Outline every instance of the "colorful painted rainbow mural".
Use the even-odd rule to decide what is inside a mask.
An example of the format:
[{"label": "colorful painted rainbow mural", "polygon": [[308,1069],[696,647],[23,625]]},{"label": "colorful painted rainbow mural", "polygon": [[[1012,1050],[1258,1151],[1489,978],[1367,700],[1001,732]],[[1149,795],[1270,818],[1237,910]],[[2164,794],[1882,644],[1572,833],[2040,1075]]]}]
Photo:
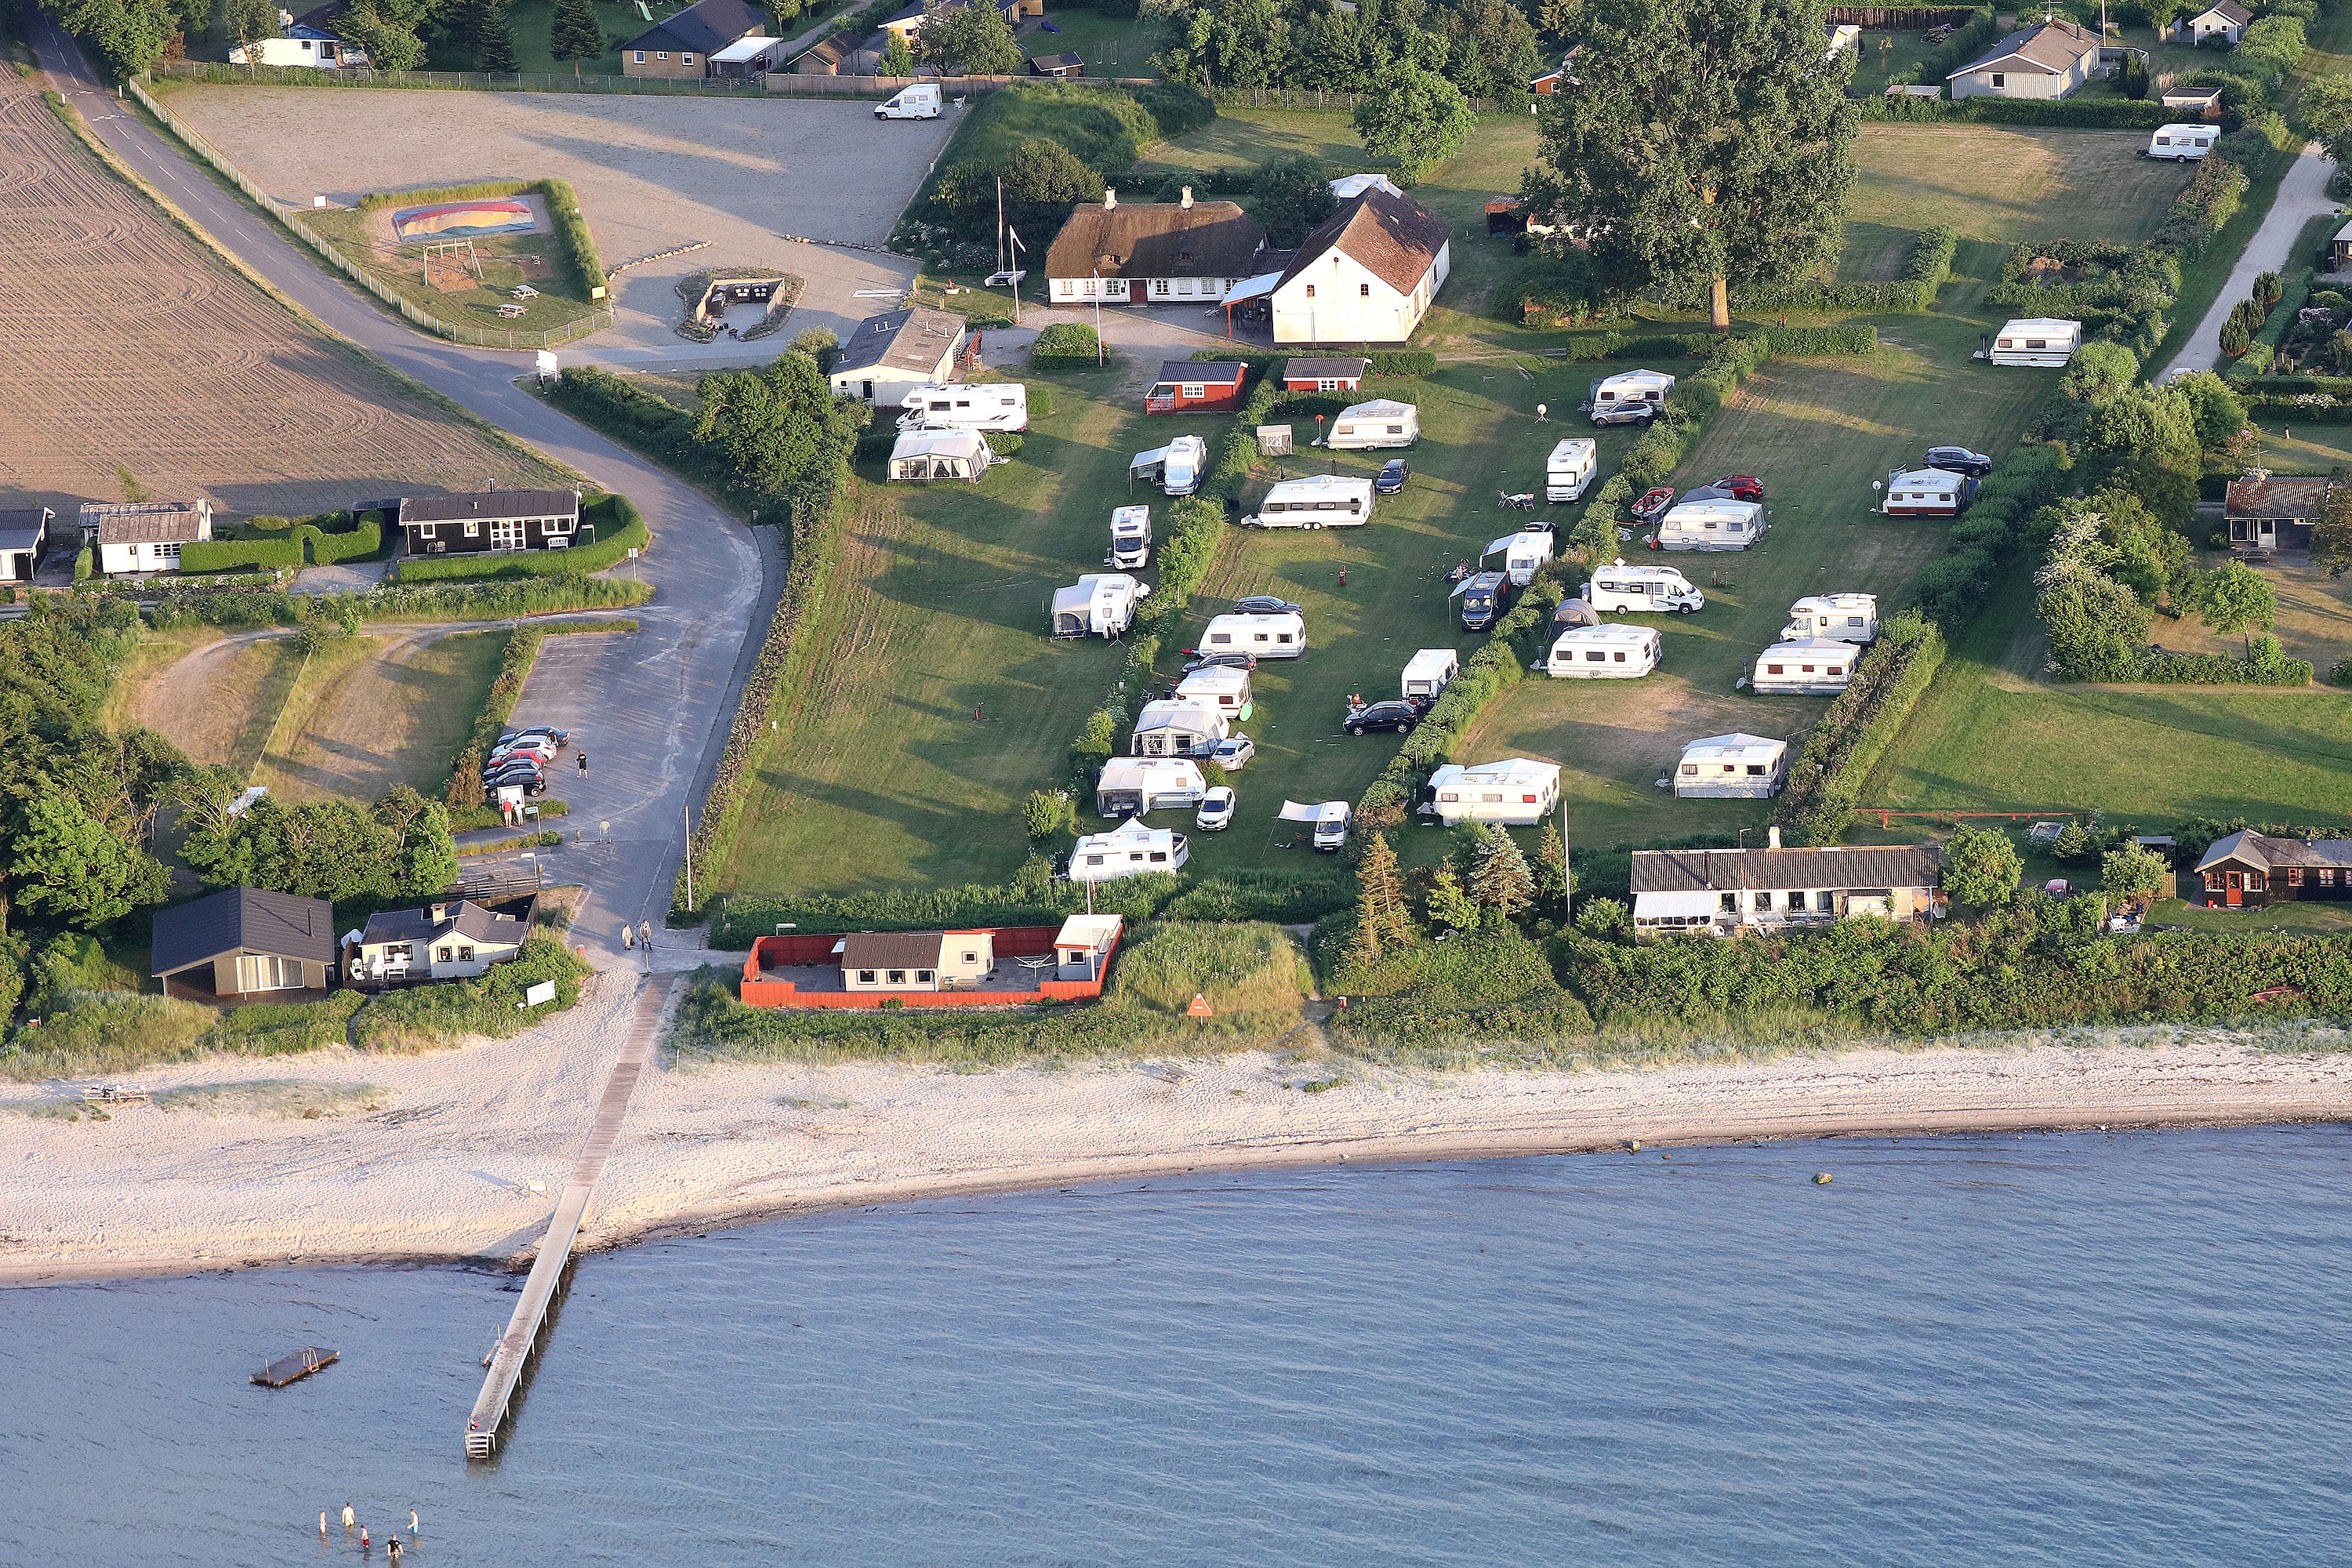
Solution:
[{"label": "colorful painted rainbow mural", "polygon": [[522,198],[501,198],[433,205],[394,211],[391,220],[400,241],[414,243],[444,238],[467,238],[495,235],[533,232],[540,223],[530,203]]}]

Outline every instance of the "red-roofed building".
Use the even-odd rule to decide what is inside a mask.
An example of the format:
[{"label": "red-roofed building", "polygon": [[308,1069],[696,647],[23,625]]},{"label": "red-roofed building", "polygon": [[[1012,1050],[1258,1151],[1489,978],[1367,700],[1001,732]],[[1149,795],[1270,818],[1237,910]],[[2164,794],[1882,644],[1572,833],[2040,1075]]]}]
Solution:
[{"label": "red-roofed building", "polygon": [[1277,344],[1402,342],[1411,338],[1450,272],[1450,230],[1447,224],[1408,197],[1372,188],[1341,205],[1335,215],[1309,235],[1271,290],[1273,337]]}]

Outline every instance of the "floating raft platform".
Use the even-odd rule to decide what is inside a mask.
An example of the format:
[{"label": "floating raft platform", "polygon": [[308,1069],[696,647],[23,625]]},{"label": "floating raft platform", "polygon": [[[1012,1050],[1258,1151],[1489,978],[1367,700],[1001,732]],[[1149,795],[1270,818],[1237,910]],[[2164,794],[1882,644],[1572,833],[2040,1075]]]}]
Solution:
[{"label": "floating raft platform", "polygon": [[282,1387],[305,1377],[339,1360],[338,1350],[318,1347],[306,1347],[268,1363],[250,1378],[252,1383],[268,1387]]}]

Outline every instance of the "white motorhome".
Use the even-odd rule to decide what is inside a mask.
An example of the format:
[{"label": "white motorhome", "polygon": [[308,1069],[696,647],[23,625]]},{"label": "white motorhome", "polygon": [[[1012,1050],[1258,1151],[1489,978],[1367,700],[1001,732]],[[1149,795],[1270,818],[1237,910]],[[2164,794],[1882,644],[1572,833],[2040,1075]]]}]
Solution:
[{"label": "white motorhome", "polygon": [[1149,563],[1152,542],[1149,505],[1130,505],[1114,509],[1111,519],[1111,545],[1108,563],[1123,571],[1139,570]]},{"label": "white motorhome", "polygon": [[1695,740],[1684,748],[1674,781],[1674,793],[1681,798],[1767,798],[1778,793],[1785,782],[1788,742],[1739,732]]},{"label": "white motorhome", "polygon": [[1126,574],[1093,574],[1082,576],[1076,584],[1055,591],[1050,606],[1052,635],[1056,639],[1098,635],[1108,638],[1122,635],[1130,626],[1137,603],[1152,591]]},{"label": "white motorhome", "polygon": [[1115,757],[1104,763],[1097,782],[1097,813],[1106,818],[1123,818],[1139,816],[1160,808],[1194,806],[1204,797],[1207,786],[1198,763],[1189,759],[1157,757]]},{"label": "white motorhome", "polygon": [[1676,381],[1673,375],[1639,369],[1593,381],[1584,408],[1596,426],[1635,422],[1647,425],[1662,412]]},{"label": "white motorhome", "polygon": [[993,456],[983,437],[976,431],[924,427],[900,431],[888,461],[887,479],[896,481],[920,481],[950,479],[978,482],[990,468]]},{"label": "white motorhome", "polygon": [[1164,756],[1201,757],[1209,754],[1217,742],[1225,739],[1231,731],[1230,716],[1211,706],[1189,700],[1164,699],[1146,703],[1138,713],[1131,739],[1130,754],[1143,757]]},{"label": "white motorhome", "polygon": [[1268,490],[1254,518],[1243,520],[1265,528],[1321,528],[1336,526],[1360,526],[1369,522],[1375,502],[1373,482],[1366,478],[1339,475],[1314,475],[1278,482]]},{"label": "white motorhome", "polygon": [[2011,320],[1998,331],[1989,358],[1994,364],[2060,369],[2069,363],[2082,342],[2082,324],[2075,321],[2037,318]]},{"label": "white motorhome", "polygon": [[1206,471],[1208,458],[1205,442],[1198,437],[1179,437],[1165,446],[1137,454],[1130,461],[1130,481],[1137,479],[1160,486],[1170,496],[1186,496],[1196,492]]},{"label": "white motorhome", "polygon": [[1449,648],[1428,648],[1417,651],[1402,670],[1401,695],[1407,700],[1433,700],[1459,672],[1459,660],[1455,650]]},{"label": "white motorhome", "polygon": [[1849,592],[1801,598],[1792,605],[1790,622],[1780,634],[1783,642],[1822,638],[1865,645],[1877,639],[1880,628],[1874,595]]},{"label": "white motorhome", "polygon": [[940,117],[942,108],[941,88],[937,83],[919,83],[903,89],[887,100],[877,106],[874,111],[876,119],[891,120],[924,120]]},{"label": "white motorhome", "polygon": [[1667,511],[1655,531],[1659,548],[1667,551],[1741,551],[1759,541],[1768,527],[1761,503],[1731,500],[1712,500],[1678,504]]},{"label": "white motorhome", "polygon": [[1417,442],[1421,433],[1416,406],[1388,399],[1378,399],[1349,406],[1335,417],[1326,445],[1333,449],[1360,450],[1409,447]]},{"label": "white motorhome", "polygon": [[1657,666],[1662,646],[1661,634],[1653,626],[1619,623],[1597,626],[1575,627],[1563,632],[1553,643],[1544,667],[1555,678],[1631,679],[1644,676]]},{"label": "white motorhome", "polygon": [[1492,541],[1480,556],[1482,565],[1486,556],[1501,552],[1505,555],[1504,571],[1514,586],[1524,587],[1530,584],[1542,566],[1552,559],[1556,546],[1555,535],[1547,528],[1531,528]]},{"label": "white motorhome", "polygon": [[1824,694],[1843,691],[1850,684],[1862,650],[1851,643],[1824,639],[1802,639],[1777,644],[1758,656],[1752,678],[1753,689],[1760,693]]},{"label": "white motorhome", "polygon": [[1690,583],[1679,569],[1662,565],[1628,565],[1621,557],[1609,566],[1597,570],[1580,595],[1597,612],[1693,614],[1706,604],[1704,593]]},{"label": "white motorhome", "polygon": [[1886,480],[1883,510],[1889,517],[1956,518],[1972,497],[1977,482],[1973,478],[1946,469],[1891,470]]},{"label": "white motorhome", "polygon": [[1352,806],[1346,801],[1329,801],[1309,805],[1286,800],[1277,819],[1312,824],[1311,846],[1318,852],[1335,853],[1344,847],[1352,814]]},{"label": "white motorhome", "polygon": [[1191,672],[1176,684],[1174,700],[1210,707],[1235,721],[1246,721],[1254,715],[1253,679],[1247,670],[1227,667],[1212,667]]},{"label": "white motorhome", "polygon": [[1515,758],[1473,765],[1445,764],[1434,770],[1428,780],[1433,797],[1423,808],[1448,827],[1465,821],[1525,826],[1541,823],[1559,804],[1559,764],[1523,758]]},{"label": "white motorhome", "polygon": [[1028,429],[1029,417],[1025,385],[1019,384],[921,384],[907,392],[898,426],[901,430],[929,428],[1019,432]]},{"label": "white motorhome", "polygon": [[1168,829],[1149,827],[1138,818],[1132,818],[1117,829],[1079,837],[1071,849],[1068,875],[1073,881],[1097,882],[1157,872],[1175,872],[1188,863],[1189,846],[1186,835]]},{"label": "white motorhome", "polygon": [[1204,630],[1198,648],[1202,654],[1246,652],[1260,659],[1297,658],[1307,650],[1307,637],[1301,616],[1296,613],[1273,614],[1226,614],[1213,617]]},{"label": "white motorhome", "polygon": [[1597,443],[1590,438],[1573,437],[1559,439],[1547,458],[1545,496],[1547,502],[1569,502],[1580,500],[1594,478],[1597,466]]},{"label": "white motorhome", "polygon": [[2180,162],[2200,161],[2207,157],[2220,133],[2220,126],[2211,124],[2181,123],[2161,126],[2153,132],[2143,155],[2155,159]]}]

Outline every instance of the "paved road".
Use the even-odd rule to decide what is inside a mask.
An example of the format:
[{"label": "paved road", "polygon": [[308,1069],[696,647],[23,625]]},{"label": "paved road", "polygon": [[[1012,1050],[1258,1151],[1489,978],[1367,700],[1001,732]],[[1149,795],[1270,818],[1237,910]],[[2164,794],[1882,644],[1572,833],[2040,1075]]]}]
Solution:
[{"label": "paved road", "polygon": [[2198,329],[2164,373],[2168,376],[2188,371],[2218,369],[2224,362],[2218,339],[2232,308],[2250,294],[2253,279],[2263,271],[2284,271],[2291,247],[2305,223],[2314,216],[2336,212],[2340,204],[2328,196],[2326,189],[2336,165],[2311,142],[2283,178],[2271,208]]},{"label": "paved road", "polygon": [[597,963],[618,954],[621,921],[662,921],[681,858],[686,811],[698,807],[781,576],[773,538],[758,538],[677,478],[603,439],[523,392],[514,381],[530,368],[526,357],[472,349],[422,336],[328,273],[117,100],[46,10],[26,12],[38,63],[118,155],[258,274],[333,329],[399,370],[639,506],[658,542],[630,572],[656,586],[656,601],[635,612],[643,629],[632,636],[548,638],[517,716],[568,727],[592,760],[588,774],[566,776],[562,790],[589,842],[563,856],[561,868],[591,889],[572,931]]}]

